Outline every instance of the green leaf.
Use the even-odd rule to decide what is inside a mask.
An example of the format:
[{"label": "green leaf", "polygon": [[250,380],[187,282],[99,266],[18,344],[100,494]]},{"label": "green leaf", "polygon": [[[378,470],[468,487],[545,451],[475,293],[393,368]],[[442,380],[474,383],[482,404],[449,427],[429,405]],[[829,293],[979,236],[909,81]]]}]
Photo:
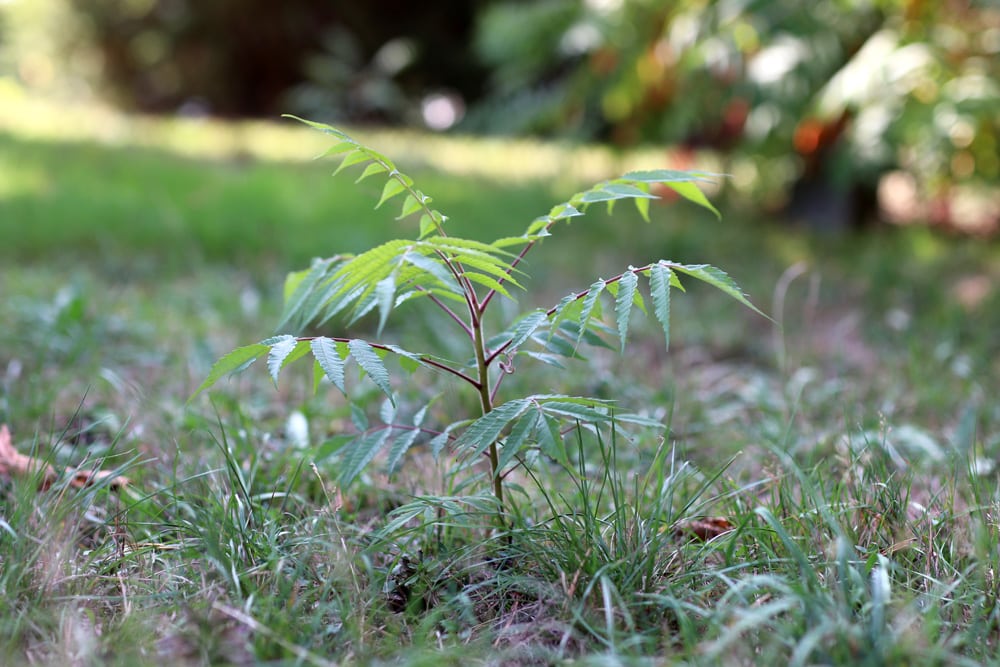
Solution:
[{"label": "green leaf", "polygon": [[453,423],[445,428],[445,430],[435,436],[427,445],[436,461],[447,444],[452,430],[459,425],[457,423]]},{"label": "green leaf", "polygon": [[646,198],[636,198],[634,201],[636,208],[642,218],[646,223],[650,222],[649,209],[649,205],[650,199]]},{"label": "green leaf", "polygon": [[466,267],[470,267],[486,274],[490,274],[497,278],[518,288],[523,289],[522,285],[509,274],[509,265],[492,257],[484,259],[482,255],[465,252],[460,255],[456,255],[453,259]]},{"label": "green leaf", "polygon": [[711,285],[717,288],[764,317],[768,317],[749,301],[748,297],[744,294],[738,285],[722,270],[708,264],[694,265],[671,264],[672,268]]},{"label": "green leaf", "polygon": [[565,319],[572,317],[578,319],[578,315],[582,310],[582,304],[575,294],[571,294],[562,298],[556,307],[551,318],[551,331],[550,336],[554,335],[555,331]]},{"label": "green leaf", "polygon": [[366,413],[363,407],[353,402],[350,403],[351,420],[357,430],[362,433],[367,431],[369,427],[369,421]]},{"label": "green leaf", "polygon": [[412,421],[413,426],[419,428],[423,423],[426,417],[429,408],[429,404],[425,404],[415,414]]},{"label": "green leaf", "polygon": [[578,333],[575,345],[578,346],[590,320],[600,296],[604,291],[606,284],[603,279],[599,279],[592,284],[583,300],[580,316],[578,321],[579,327]]},{"label": "green leaf", "polygon": [[341,141],[327,149],[322,155],[322,157],[332,156],[358,149],[358,144],[353,141]]},{"label": "green leaf", "polygon": [[645,428],[664,429],[665,427],[662,421],[632,413],[622,413],[616,412],[612,415],[612,419],[617,423],[625,423],[634,424]]},{"label": "green leaf", "polygon": [[604,186],[602,190],[615,195],[619,198],[656,199],[657,197],[649,193],[648,189],[646,190],[627,183],[612,182]]},{"label": "green leaf", "polygon": [[688,182],[668,182],[663,184],[681,196],[711,211],[721,220],[721,214],[710,202],[704,194],[694,183]]},{"label": "green leaf", "polygon": [[[548,216],[542,216],[535,219],[528,227],[525,232],[525,236],[529,236],[541,233],[554,221]],[[565,204],[565,206],[570,206],[569,204]]]},{"label": "green leaf", "polygon": [[404,454],[410,449],[420,433],[419,429],[414,428],[400,432],[393,441],[388,454],[387,467],[389,474],[395,472],[398,463]]},{"label": "green leaf", "polygon": [[290,335],[281,335],[276,342],[272,344],[267,359],[267,367],[275,386],[277,386],[278,376],[285,360],[295,347],[297,342],[295,337]]},{"label": "green leaf", "polygon": [[567,219],[583,215],[583,213],[569,203],[562,203],[552,208],[548,214],[548,218],[554,221],[555,220]]},{"label": "green leaf", "polygon": [[708,182],[715,182],[708,176],[720,176],[723,174],[710,174],[705,172],[695,171],[685,171],[662,169],[656,170],[645,170],[628,172],[621,178],[628,181],[651,184],[662,184],[697,181]]},{"label": "green leaf", "polygon": [[388,400],[382,402],[379,412],[379,419],[385,424],[390,426],[394,424],[396,413],[396,406]]},{"label": "green leaf", "polygon": [[294,293],[298,290],[304,281],[313,272],[312,268],[293,272],[289,272],[286,276],[283,288],[283,300],[286,304]]},{"label": "green leaf", "polygon": [[347,153],[337,168],[334,172],[334,176],[347,168],[354,165],[370,161],[370,156],[359,150],[352,153]]},{"label": "green leaf", "polygon": [[398,361],[402,369],[408,373],[411,373],[425,363],[421,355],[416,353],[411,352],[395,345],[390,344],[385,346],[387,350],[397,355]]},{"label": "green leaf", "polygon": [[459,438],[456,446],[463,448],[471,448],[470,458],[474,458],[486,450],[492,443],[496,442],[500,434],[507,424],[521,414],[529,405],[529,399],[516,399],[496,407],[487,414],[472,422]]},{"label": "green leaf", "polygon": [[311,342],[311,348],[314,357],[326,376],[340,391],[346,395],[345,385],[344,360],[338,352],[334,341],[325,337],[316,337]]},{"label": "green leaf", "polygon": [[581,198],[581,203],[586,204],[613,200],[619,198],[614,193],[607,190],[603,187],[599,187],[583,192]]},{"label": "green leaf", "polygon": [[424,214],[420,217],[419,224],[419,238],[424,238],[431,233],[438,230],[431,215]]},{"label": "green leaf", "polygon": [[380,198],[375,208],[379,208],[387,201],[405,191],[407,186],[402,182],[396,178],[390,178],[386,183],[384,187]]},{"label": "green leaf", "polygon": [[661,263],[657,263],[651,267],[649,276],[651,297],[653,302],[655,317],[660,323],[665,335],[667,349],[669,349],[670,333],[670,290],[672,271]]},{"label": "green leaf", "polygon": [[623,274],[618,282],[618,288],[616,298],[616,321],[618,329],[618,333],[621,343],[621,351],[623,354],[626,344],[626,339],[629,327],[629,319],[634,300],[638,279],[634,271],[630,270]]},{"label": "green leaf", "polygon": [[514,300],[505,287],[498,281],[484,274],[470,271],[466,271],[462,275],[469,280],[485,287],[490,290],[494,291],[511,300]]},{"label": "green leaf", "polygon": [[447,290],[455,294],[463,294],[462,290],[442,260],[435,257],[430,257],[417,253],[407,253],[402,257],[402,261],[413,266],[425,274],[435,282]]},{"label": "green leaf", "polygon": [[605,411],[601,411],[588,406],[572,402],[560,401],[551,401],[542,404],[542,409],[546,414],[557,415],[564,418],[568,417],[576,420],[593,423],[603,423],[611,420],[611,416]]},{"label": "green leaf", "polygon": [[402,219],[422,209],[423,207],[422,203],[412,194],[408,194],[401,208],[401,211],[397,219],[398,220]]},{"label": "green leaf", "polygon": [[527,340],[536,329],[546,322],[548,317],[545,311],[538,309],[522,317],[516,322],[512,332],[511,344],[507,347],[509,351],[514,351]]},{"label": "green leaf", "polygon": [[538,412],[542,421],[538,422],[540,427],[536,430],[540,452],[559,463],[566,469],[572,469],[561,433],[559,420],[543,413],[539,405]]},{"label": "green leaf", "polygon": [[394,304],[394,299],[396,290],[395,275],[391,274],[378,282],[375,287],[375,297],[377,302],[379,314],[379,321],[377,329],[378,335],[381,335],[385,324]]},{"label": "green leaf", "polygon": [[357,143],[350,139],[342,132],[327,124],[309,120],[290,114],[283,114],[282,117],[295,120],[328,134],[336,136],[342,139],[351,141],[351,143]]},{"label": "green leaf", "polygon": [[355,182],[355,183],[359,183],[369,176],[385,172],[387,169],[384,165],[374,162],[369,164]]},{"label": "green leaf", "polygon": [[[572,342],[559,335],[550,335],[545,341],[545,349],[549,352],[568,358],[585,360],[586,358],[578,349],[576,345]],[[578,325],[572,323],[575,329]],[[574,329],[574,339],[576,331]]]},{"label": "green leaf", "polygon": [[437,236],[424,239],[424,243],[430,244],[437,249],[441,249],[460,254],[464,250],[471,250],[490,257],[494,261],[503,264],[504,260],[494,258],[497,256],[503,256],[511,258],[517,257],[516,255],[498,248],[493,245],[470,239],[446,236]]},{"label": "green leaf", "polygon": [[348,486],[375,457],[385,444],[392,430],[387,428],[363,435],[348,446],[348,452],[344,459],[339,479],[341,486]]},{"label": "green leaf", "polygon": [[512,459],[522,450],[524,445],[534,430],[540,418],[539,413],[533,411],[523,415],[516,421],[509,434],[504,440],[498,461],[497,472],[500,475]]},{"label": "green leaf", "polygon": [[216,361],[210,370],[209,375],[192,395],[189,401],[214,384],[225,375],[244,369],[257,359],[270,351],[270,345],[263,343],[259,343],[237,348]]},{"label": "green leaf", "polygon": [[490,245],[491,247],[499,249],[514,246],[522,246],[541,237],[537,235],[533,236],[523,236],[505,237],[494,240]]},{"label": "green leaf", "polygon": [[389,375],[382,361],[370,344],[360,339],[351,339],[348,344],[351,354],[358,364],[394,405],[395,402],[390,383]]},{"label": "green leaf", "polygon": [[553,366],[560,369],[566,369],[560,361],[558,356],[556,355],[541,352],[529,351],[525,351],[522,353],[545,364]]},{"label": "green leaf", "polygon": [[314,319],[321,309],[324,302],[335,292],[336,285],[331,282],[324,283],[330,276],[330,271],[346,258],[337,256],[327,259],[316,259],[308,270],[287,274],[284,289],[284,309],[277,328],[281,329],[293,321],[295,329],[304,326]]}]

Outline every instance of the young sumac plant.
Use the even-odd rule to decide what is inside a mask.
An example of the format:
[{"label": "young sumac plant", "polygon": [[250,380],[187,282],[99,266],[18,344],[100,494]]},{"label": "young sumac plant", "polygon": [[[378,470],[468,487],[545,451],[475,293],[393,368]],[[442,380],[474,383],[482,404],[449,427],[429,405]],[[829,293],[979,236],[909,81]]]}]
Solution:
[{"label": "young sumac plant", "polygon": [[[413,216],[419,220],[417,238],[390,240],[357,255],[339,255],[315,260],[309,269],[290,274],[285,281],[285,307],[280,326],[299,332],[308,325],[321,325],[335,318],[348,325],[369,314],[377,315],[379,337],[393,310],[404,302],[421,300],[439,311],[442,322],[460,330],[468,344],[450,358],[404,349],[392,343],[345,337],[280,335],[234,350],[217,361],[196,394],[263,357],[274,382],[285,365],[308,355],[313,361],[316,387],[325,377],[350,399],[351,388],[345,381],[345,369],[351,359],[388,399],[381,413],[385,426],[371,429],[363,418],[357,437],[347,443],[338,481],[346,486],[386,447],[390,471],[412,445],[426,441],[435,456],[448,446],[471,460],[486,458],[501,521],[505,510],[505,473],[524,462],[523,454],[531,447],[543,451],[549,458],[568,464],[560,433],[566,424],[614,428],[623,423],[662,427],[653,420],[614,410],[608,400],[543,392],[499,401],[499,389],[518,358],[525,356],[560,368],[559,357],[574,357],[580,344],[606,345],[605,338],[616,335],[624,352],[633,308],[648,311],[639,283],[645,282],[653,313],[669,343],[671,288],[682,289],[681,274],[706,282],[756,311],[738,286],[722,271],[709,265],[658,260],[594,282],[588,288],[569,294],[553,307],[525,312],[505,329],[488,335],[484,323],[488,309],[500,298],[513,300],[512,291],[522,289],[522,260],[559,225],[583,214],[591,204],[630,199],[648,223],[652,185],[664,186],[719,215],[695,183],[706,179],[705,173],[662,170],[632,172],[578,193],[530,223],[521,235],[501,238],[489,243],[448,235],[446,215],[431,207],[431,200],[388,158],[328,125],[302,120],[337,140],[327,153],[342,158],[337,172],[351,166],[364,167],[358,181],[374,176],[386,180],[375,209],[391,201],[400,202],[398,220]],[[478,413],[432,429],[423,427],[426,405],[409,424],[396,423],[393,380],[383,359],[393,354],[408,373],[421,367],[455,376],[478,397]],[[605,318],[605,301],[612,306]]]}]

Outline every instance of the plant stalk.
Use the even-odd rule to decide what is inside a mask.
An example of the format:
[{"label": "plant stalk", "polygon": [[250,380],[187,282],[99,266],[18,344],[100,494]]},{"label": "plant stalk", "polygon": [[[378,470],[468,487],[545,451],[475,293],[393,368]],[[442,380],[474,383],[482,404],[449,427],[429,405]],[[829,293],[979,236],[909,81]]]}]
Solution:
[{"label": "plant stalk", "polygon": [[[486,415],[493,410],[493,403],[488,378],[489,367],[482,326],[482,319],[478,318],[473,322],[474,343],[478,374],[478,388],[481,404],[482,414]],[[497,443],[495,440],[489,445],[488,452],[494,496],[498,504],[498,524],[500,528],[506,528],[503,481],[499,469],[499,455]]]}]

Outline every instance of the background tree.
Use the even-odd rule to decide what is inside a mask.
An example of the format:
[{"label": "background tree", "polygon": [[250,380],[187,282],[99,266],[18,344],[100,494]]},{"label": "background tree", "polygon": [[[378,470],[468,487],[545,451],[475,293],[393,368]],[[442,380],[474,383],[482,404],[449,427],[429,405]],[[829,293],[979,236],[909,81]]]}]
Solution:
[{"label": "background tree", "polygon": [[[998,178],[996,140],[1000,120],[995,113],[1000,75],[1000,12],[988,2],[899,0],[824,0],[807,4],[786,0],[742,3],[693,1],[663,3],[646,0],[546,0],[531,3],[509,2],[493,5],[482,14],[477,33],[477,51],[492,70],[490,93],[469,116],[468,129],[610,140],[620,144],[651,142],[735,152],[748,157],[763,181],[788,188],[791,212],[813,218],[827,214],[829,224],[840,226],[858,217],[885,173],[901,168],[909,180],[909,193],[930,192],[923,214],[939,222],[953,223],[953,185],[992,186]],[[782,165],[790,155],[795,158],[791,168]]]},{"label": "background tree", "polygon": [[467,47],[477,9],[485,4],[480,0],[447,0],[426,5],[389,0],[370,3],[246,0],[13,0],[3,9],[19,38],[7,49],[13,70],[30,84],[42,87],[85,84],[125,109],[147,112],[171,112],[185,106],[221,115],[274,117],[285,111],[323,111],[322,116],[354,121],[405,122],[410,104],[427,92],[444,89],[459,91],[463,96],[475,96],[484,77]]}]

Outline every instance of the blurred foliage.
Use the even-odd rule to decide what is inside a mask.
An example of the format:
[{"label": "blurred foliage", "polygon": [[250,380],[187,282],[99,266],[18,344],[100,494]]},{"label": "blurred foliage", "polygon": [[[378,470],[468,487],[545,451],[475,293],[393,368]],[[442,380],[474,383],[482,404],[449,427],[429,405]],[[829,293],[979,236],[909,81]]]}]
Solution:
[{"label": "blurred foliage", "polygon": [[462,57],[480,1],[448,0],[427,5],[391,0],[369,3],[251,0],[6,0],[0,10],[12,37],[4,46],[6,67],[32,88],[96,92],[124,109],[148,112],[182,111],[237,116],[274,116],[289,111],[360,121],[401,122],[424,92],[447,88],[474,94],[484,76],[473,57]]},{"label": "blurred foliage", "polygon": [[799,181],[815,178],[834,185],[842,194],[858,183],[873,191],[881,175],[893,169],[903,169],[914,181],[910,189],[932,192],[926,213],[945,222],[952,215],[950,186],[957,183],[995,184],[1000,174],[997,143],[1000,125],[1000,7],[984,0],[820,0],[806,4],[793,0],[683,0],[667,3],[650,0],[544,0],[497,3],[482,13],[477,31],[476,50],[492,70],[489,96],[467,116],[466,129],[609,140],[625,145],[647,141],[754,154],[763,167],[768,159],[797,154]]}]

